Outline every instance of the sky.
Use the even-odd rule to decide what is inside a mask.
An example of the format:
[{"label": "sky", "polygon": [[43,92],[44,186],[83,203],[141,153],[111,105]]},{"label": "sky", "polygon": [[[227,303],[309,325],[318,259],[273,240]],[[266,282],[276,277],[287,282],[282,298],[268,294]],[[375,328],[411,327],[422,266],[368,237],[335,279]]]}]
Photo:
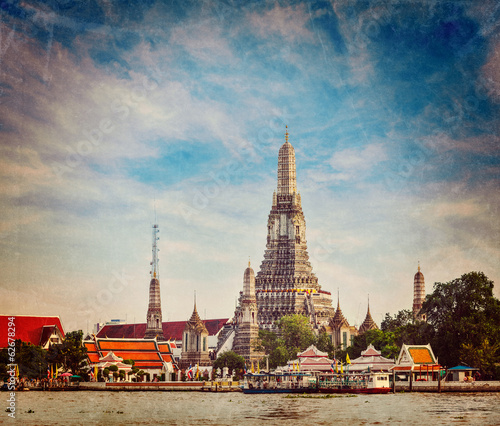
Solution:
[{"label": "sky", "polygon": [[201,318],[231,318],[249,258],[256,274],[264,256],[268,216],[277,182],[277,156],[287,127],[296,153],[297,179],[307,226],[306,236],[311,264],[323,290],[331,292],[334,306],[339,295],[341,309],[351,325],[360,325],[366,315],[368,296],[372,316],[379,325],[385,315],[412,308],[413,280],[419,261],[429,294],[435,282],[448,282],[470,271],[482,271],[497,284],[500,280],[500,149],[500,6],[498,2],[386,1],[145,1],[73,0],[0,2],[0,312],[9,315],[60,315],[65,330],[91,331],[94,323],[118,319],[145,323],[148,300],[153,222],[160,224],[159,259],[163,321],[187,320],[192,313],[194,293]]}]

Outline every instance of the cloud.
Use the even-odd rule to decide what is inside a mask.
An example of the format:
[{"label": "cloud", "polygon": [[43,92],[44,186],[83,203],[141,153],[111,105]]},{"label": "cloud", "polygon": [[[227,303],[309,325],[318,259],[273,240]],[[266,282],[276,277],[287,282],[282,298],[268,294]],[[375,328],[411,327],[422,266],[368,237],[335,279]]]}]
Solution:
[{"label": "cloud", "polygon": [[310,18],[303,5],[283,7],[276,5],[272,9],[264,11],[263,13],[253,13],[247,18],[250,26],[260,37],[267,38],[274,35],[278,35],[289,42],[293,43],[299,40],[302,42],[311,42],[314,38],[313,33],[308,29],[308,25]]}]

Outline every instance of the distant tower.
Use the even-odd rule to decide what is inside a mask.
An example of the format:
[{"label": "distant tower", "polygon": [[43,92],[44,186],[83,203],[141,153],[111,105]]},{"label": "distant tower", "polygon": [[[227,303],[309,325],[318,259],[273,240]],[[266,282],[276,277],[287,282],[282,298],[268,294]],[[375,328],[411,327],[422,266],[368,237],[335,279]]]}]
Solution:
[{"label": "distant tower", "polygon": [[368,308],[366,316],[364,321],[360,327],[358,333],[361,334],[365,333],[366,331],[374,329],[378,329],[378,327],[375,322],[372,318],[370,313],[369,298],[368,296]]},{"label": "distant tower", "polygon": [[289,140],[288,130],[286,129],[285,142],[279,150],[277,180],[277,189],[273,194],[272,207],[268,218],[267,229],[267,241],[264,258],[256,277],[256,294],[260,328],[276,329],[275,322],[285,315],[290,314],[302,314],[308,317],[314,327],[318,329],[328,323],[328,319],[334,314],[330,293],[322,290],[312,269],[307,250],[306,233],[306,224],[301,205],[301,197],[297,190],[296,177],[295,151]]},{"label": "distant tower", "polygon": [[240,297],[239,306],[235,315],[236,331],[233,347],[233,351],[244,357],[248,364],[263,358],[264,354],[256,352],[252,347],[253,343],[257,340],[259,331],[257,303],[255,293],[255,277],[254,272],[250,265],[250,260],[243,276],[243,291]]},{"label": "distant tower", "polygon": [[159,229],[158,224],[154,224],[152,228],[152,252],[151,273],[151,277],[149,295],[149,304],[147,314],[147,324],[144,338],[156,338],[159,340],[164,340],[162,325],[162,318],[160,292],[158,248],[157,245]]},{"label": "distant tower", "polygon": [[413,316],[414,320],[426,321],[426,317],[424,314],[420,314],[421,309],[423,303],[425,299],[425,283],[424,276],[421,271],[420,264],[418,264],[418,271],[414,277],[414,286],[413,309]]}]

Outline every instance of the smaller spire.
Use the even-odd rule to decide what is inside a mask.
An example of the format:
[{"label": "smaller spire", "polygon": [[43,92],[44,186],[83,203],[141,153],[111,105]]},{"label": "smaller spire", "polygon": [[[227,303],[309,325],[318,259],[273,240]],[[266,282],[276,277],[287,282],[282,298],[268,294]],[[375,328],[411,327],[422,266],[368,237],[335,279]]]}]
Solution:
[{"label": "smaller spire", "polygon": [[286,143],[288,143],[289,134],[287,129],[287,125],[286,125],[285,140]]},{"label": "smaller spire", "polygon": [[420,261],[418,261],[418,271],[419,273],[421,269],[420,266]]},{"label": "smaller spire", "polygon": [[248,265],[249,269],[251,266],[250,257],[249,255]]},{"label": "smaller spire", "polygon": [[368,307],[367,314],[370,315],[370,306],[369,297],[369,293],[368,296]]}]

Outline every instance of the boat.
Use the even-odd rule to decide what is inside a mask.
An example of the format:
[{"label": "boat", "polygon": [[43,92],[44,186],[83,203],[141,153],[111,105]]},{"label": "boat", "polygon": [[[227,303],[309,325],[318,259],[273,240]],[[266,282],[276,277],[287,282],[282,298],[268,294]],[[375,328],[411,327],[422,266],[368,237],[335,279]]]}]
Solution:
[{"label": "boat", "polygon": [[371,373],[349,374],[334,374],[336,373],[322,374],[318,375],[318,391],[321,393],[340,393],[363,394],[385,394],[391,391],[389,380],[389,374],[380,372],[369,372]]},{"label": "boat", "polygon": [[317,386],[317,378],[310,373],[306,372],[271,372],[267,373],[249,373],[245,374],[243,384],[241,388],[244,394],[280,393],[313,393],[318,391]]}]

